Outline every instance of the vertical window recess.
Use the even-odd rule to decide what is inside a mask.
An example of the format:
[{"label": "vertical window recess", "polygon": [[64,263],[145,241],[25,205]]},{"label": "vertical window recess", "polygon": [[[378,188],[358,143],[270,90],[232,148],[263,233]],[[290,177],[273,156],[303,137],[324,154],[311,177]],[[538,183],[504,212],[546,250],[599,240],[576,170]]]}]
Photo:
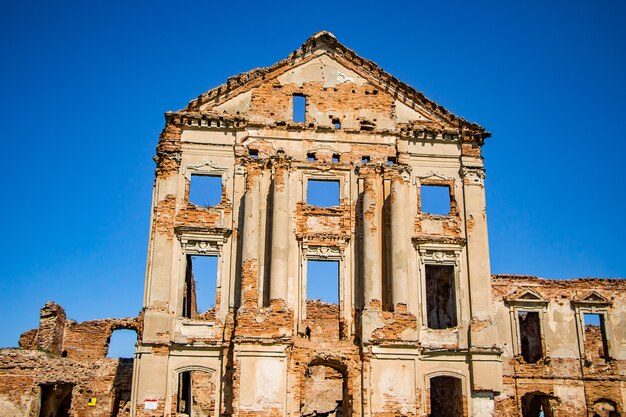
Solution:
[{"label": "vertical window recess", "polygon": [[442,329],[451,328],[457,326],[457,318],[455,288],[455,276],[454,266],[450,265],[433,265],[425,264],[427,310],[427,323],[429,328],[434,329]]},{"label": "vertical window recess", "polygon": [[300,123],[304,123],[306,119],[306,100],[305,96],[301,95],[294,95],[293,98],[292,115],[293,113],[293,122]]},{"label": "vertical window recess", "polygon": [[182,314],[186,318],[196,318],[214,307],[216,302],[217,268],[218,257],[208,255],[196,256],[188,255],[185,279]]},{"label": "vertical window recess", "polygon": [[318,300],[332,304],[338,304],[339,300],[339,261],[331,261],[307,260],[307,300]]},{"label": "vertical window recess", "polygon": [[518,317],[520,340],[520,349],[522,357],[526,363],[535,363],[543,357],[543,352],[539,312],[523,311],[518,311]]}]

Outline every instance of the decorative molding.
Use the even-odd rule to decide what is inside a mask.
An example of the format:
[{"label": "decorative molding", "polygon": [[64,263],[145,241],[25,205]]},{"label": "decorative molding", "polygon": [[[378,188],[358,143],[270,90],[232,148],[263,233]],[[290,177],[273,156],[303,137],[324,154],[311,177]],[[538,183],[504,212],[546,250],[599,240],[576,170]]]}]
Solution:
[{"label": "decorative molding", "polygon": [[426,174],[427,175],[421,176],[417,176],[415,177],[415,181],[416,185],[419,185],[419,181],[425,179],[438,179],[447,181],[455,179],[452,177],[445,176],[439,173],[440,172],[431,171]]},{"label": "decorative molding", "polygon": [[231,229],[215,228],[178,227],[174,229],[181,244],[182,249],[185,254],[221,255],[223,245],[227,242],[231,234]]},{"label": "decorative molding", "polygon": [[188,172],[195,173],[218,174],[222,176],[224,180],[229,179],[229,172],[228,168],[223,167],[219,165],[213,161],[209,160],[205,160],[199,164],[191,165],[187,165],[184,169],[182,174],[187,174]]},{"label": "decorative molding", "polygon": [[485,169],[481,167],[469,167],[463,166],[465,167],[461,167],[460,172],[461,178],[466,179],[472,184],[480,185],[484,185],[485,173]]},{"label": "decorative molding", "polygon": [[307,247],[303,247],[304,251],[304,254],[307,259],[314,259],[318,258],[325,259],[342,259],[342,252],[338,246],[327,246],[309,245],[305,246]]},{"label": "decorative molding", "polygon": [[464,245],[457,244],[439,243],[433,242],[417,243],[413,240],[415,246],[418,251],[421,264],[446,264],[459,266],[459,258]]}]

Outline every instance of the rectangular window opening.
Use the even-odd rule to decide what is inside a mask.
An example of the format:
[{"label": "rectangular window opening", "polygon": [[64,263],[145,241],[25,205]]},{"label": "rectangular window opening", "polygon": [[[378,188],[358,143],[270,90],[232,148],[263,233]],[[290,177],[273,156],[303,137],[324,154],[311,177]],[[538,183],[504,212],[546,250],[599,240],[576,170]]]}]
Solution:
[{"label": "rectangular window opening", "polygon": [[397,158],[395,157],[388,157],[387,160],[387,164],[392,165],[396,164],[397,162]]},{"label": "rectangular window opening", "polygon": [[543,351],[541,333],[539,312],[519,311],[518,314],[518,320],[519,326],[521,355],[526,363],[536,363],[543,355]]},{"label": "rectangular window opening", "polygon": [[258,159],[259,155],[259,153],[258,149],[250,149],[248,150],[250,157],[252,157],[254,159]]},{"label": "rectangular window opening", "polygon": [[447,216],[449,215],[451,210],[450,193],[450,189],[448,186],[432,185],[421,185],[420,189],[421,193],[421,209],[422,213]]},{"label": "rectangular window opening", "polygon": [[339,298],[339,261],[307,260],[307,300],[317,300],[331,304],[338,304]]},{"label": "rectangular window opening", "polygon": [[332,157],[332,161],[333,163],[337,163],[340,162],[340,155],[338,154],[333,154]]},{"label": "rectangular window opening", "polygon": [[340,202],[340,185],[338,180],[321,180],[309,179],[307,182],[307,204],[320,207],[328,207],[339,206]]},{"label": "rectangular window opening", "polygon": [[427,317],[428,327],[432,329],[443,329],[457,327],[457,319],[455,289],[455,276],[454,266],[450,265],[429,265],[425,265],[426,285],[427,311]]},{"label": "rectangular window opening", "polygon": [[605,318],[603,314],[584,313],[584,333],[585,351],[588,357],[592,360],[602,359],[607,360],[609,356],[605,322]]},{"label": "rectangular window opening", "polygon": [[362,158],[361,162],[364,163],[369,163],[371,159],[370,156],[362,156]]},{"label": "rectangular window opening", "polygon": [[311,152],[307,153],[307,160],[308,162],[312,162],[316,161],[316,154],[314,152]]},{"label": "rectangular window opening", "polygon": [[182,316],[194,319],[214,319],[215,312],[211,310],[215,307],[216,302],[217,268],[218,256],[205,255],[197,256],[187,255],[187,261],[184,290]]},{"label": "rectangular window opening", "polygon": [[332,118],[332,123],[335,129],[340,129],[341,127],[341,123],[339,118]]},{"label": "rectangular window opening", "polygon": [[306,119],[306,97],[302,95],[293,95],[293,122],[300,123],[304,123]]},{"label": "rectangular window opening", "polygon": [[189,202],[195,205],[205,207],[211,207],[221,203],[222,193],[222,180],[221,176],[215,175],[202,175],[192,174],[190,183],[189,198]]}]

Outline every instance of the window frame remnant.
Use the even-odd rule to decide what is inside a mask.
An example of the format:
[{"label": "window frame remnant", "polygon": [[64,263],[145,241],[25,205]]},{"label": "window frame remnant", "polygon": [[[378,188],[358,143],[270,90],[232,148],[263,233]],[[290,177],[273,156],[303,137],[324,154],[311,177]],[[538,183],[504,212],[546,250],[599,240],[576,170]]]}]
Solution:
[{"label": "window frame remnant", "polygon": [[603,354],[600,358],[604,363],[612,361],[612,332],[610,322],[610,311],[612,304],[608,299],[595,291],[592,291],[572,301],[575,312],[580,358],[586,361],[590,364],[594,362],[591,353],[587,351],[585,340],[585,322],[584,318],[585,314],[594,314],[600,316],[600,329],[602,337],[603,349]]},{"label": "window frame remnant", "polygon": [[190,300],[190,288],[186,286],[188,278],[187,261],[188,257],[193,256],[215,256],[217,260],[215,287],[215,303],[212,309],[220,309],[217,300],[221,299],[222,290],[228,291],[228,288],[223,289],[223,283],[228,287],[228,282],[222,283],[222,266],[223,259],[222,254],[223,246],[228,240],[231,233],[231,229],[219,228],[214,228],[209,231],[201,227],[193,227],[186,226],[174,228],[181,245],[181,250],[179,266],[179,290],[177,316],[181,318],[192,320],[198,319],[191,314],[192,305],[184,299]]},{"label": "window frame remnant", "polygon": [[[341,205],[342,187],[342,182],[339,178],[333,177],[317,177],[311,176],[306,178],[304,190],[304,200],[308,206],[321,207],[319,208],[338,207]],[[321,197],[311,195],[311,188],[316,188],[315,184],[320,187],[322,183],[329,183],[336,184],[336,199],[334,198],[335,190],[332,190],[333,195],[333,199],[337,204],[327,204],[321,205],[319,204],[314,204],[321,201],[315,201]],[[323,197],[328,197],[328,193],[325,191],[332,191],[330,190],[324,190]],[[313,183],[314,187],[310,187]]]},{"label": "window frame remnant", "polygon": [[[462,244],[450,243],[441,244],[437,243],[421,242],[414,239],[413,242],[418,252],[419,257],[420,283],[420,291],[422,326],[429,328],[431,330],[440,330],[453,329],[459,326],[463,321],[461,313],[459,294],[460,292],[460,265],[459,258],[462,252]],[[427,276],[426,272],[427,266],[448,266],[454,269],[452,276],[454,301],[452,303],[456,320],[455,326],[440,329],[429,327],[429,320],[428,302],[427,285]]]},{"label": "window frame remnant", "polygon": [[298,318],[298,333],[303,334],[308,333],[304,322],[307,318],[307,296],[308,274],[307,265],[309,261],[336,261],[338,269],[338,296],[339,326],[339,338],[349,337],[349,335],[340,333],[345,330],[350,334],[350,328],[343,329],[342,323],[347,319],[343,317],[345,313],[341,300],[345,299],[346,293],[344,254],[343,253],[347,243],[342,241],[337,242],[332,245],[309,245],[307,240],[301,241],[301,251],[300,272],[299,277],[300,281],[298,299],[305,301],[299,303]]},{"label": "window frame remnant", "polygon": [[[427,385],[429,394],[428,409],[428,415],[434,417],[458,417],[467,415],[466,411],[467,407],[465,398],[466,394],[465,379],[457,375],[446,373],[442,374],[427,375]],[[452,393],[448,392],[442,392],[438,386],[442,387],[447,384],[453,384]],[[451,407],[455,400],[457,407]]]},{"label": "window frame remnant", "polygon": [[[504,299],[505,304],[509,307],[510,321],[513,343],[512,342],[514,356],[522,359],[526,363],[533,364],[548,356],[547,345],[545,342],[545,333],[544,328],[545,316],[549,302],[531,288],[525,288],[511,296]],[[524,355],[523,339],[522,328],[525,324],[520,321],[520,313],[536,313],[539,322],[538,335],[541,340],[541,356],[534,361],[528,362],[527,357],[534,359],[536,355]]]}]

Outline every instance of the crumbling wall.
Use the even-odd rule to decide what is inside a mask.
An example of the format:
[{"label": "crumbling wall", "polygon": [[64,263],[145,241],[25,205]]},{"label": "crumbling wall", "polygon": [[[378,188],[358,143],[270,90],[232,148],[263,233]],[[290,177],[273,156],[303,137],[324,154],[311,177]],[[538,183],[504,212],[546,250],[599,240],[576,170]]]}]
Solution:
[{"label": "crumbling wall", "polygon": [[133,359],[118,359],[106,358],[112,331],[119,329],[131,329],[141,333],[140,319],[136,318],[95,320],[79,323],[65,318],[65,311],[56,303],[47,303],[41,310],[39,328],[25,332],[20,338],[20,349],[0,349],[0,416],[30,416],[34,417],[64,415],[74,417],[91,416],[122,417],[130,415],[130,395],[132,383]]}]

